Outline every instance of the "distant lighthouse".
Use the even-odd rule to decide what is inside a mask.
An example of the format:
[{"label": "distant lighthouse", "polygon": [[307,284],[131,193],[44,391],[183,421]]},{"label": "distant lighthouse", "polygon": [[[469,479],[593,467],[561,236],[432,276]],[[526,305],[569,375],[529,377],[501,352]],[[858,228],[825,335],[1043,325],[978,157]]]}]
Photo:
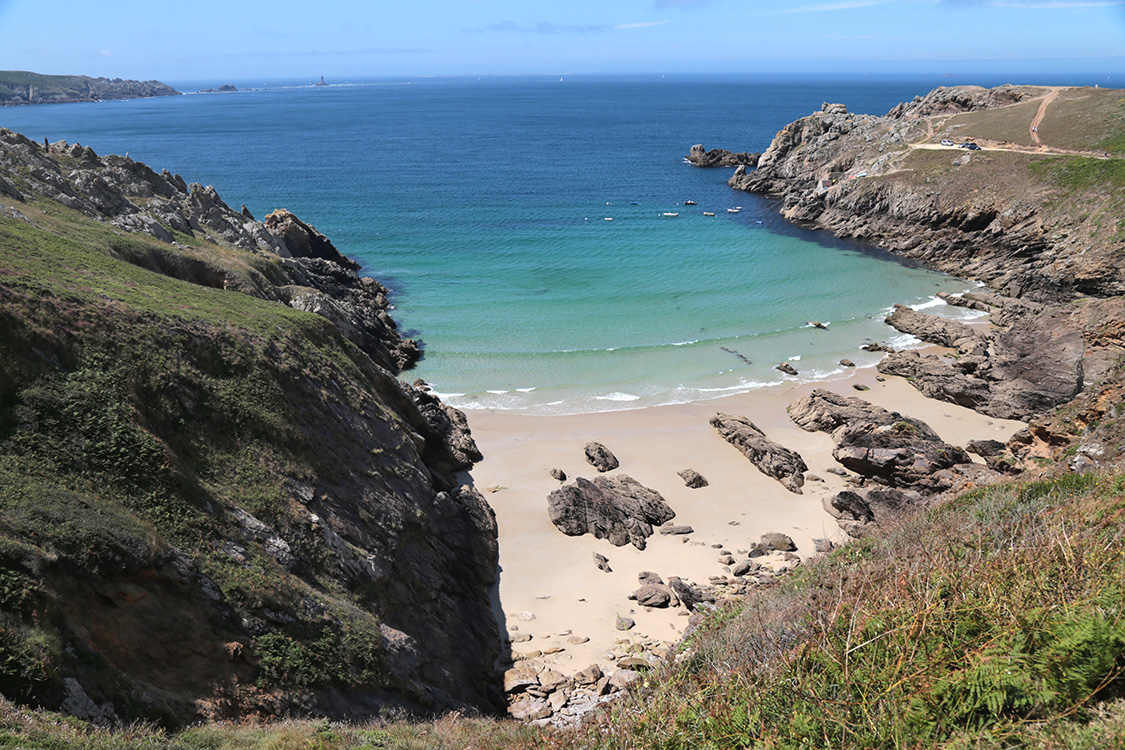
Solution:
[{"label": "distant lighthouse", "polygon": [[322,75],[319,82],[316,82],[312,85],[317,86],[327,86],[327,85],[324,79],[324,76]]}]

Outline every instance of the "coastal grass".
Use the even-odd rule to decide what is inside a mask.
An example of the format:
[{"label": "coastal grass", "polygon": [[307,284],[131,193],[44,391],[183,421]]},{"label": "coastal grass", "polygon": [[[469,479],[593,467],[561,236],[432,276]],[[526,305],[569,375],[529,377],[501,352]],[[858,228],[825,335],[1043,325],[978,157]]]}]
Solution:
[{"label": "coastal grass", "polygon": [[[24,704],[58,704],[64,671],[99,684],[112,684],[114,672],[92,654],[64,650],[56,626],[67,611],[100,594],[75,582],[165,570],[172,555],[191,559],[241,617],[258,617],[263,610],[294,613],[255,644],[255,663],[234,668],[260,690],[311,689],[380,690],[396,687],[387,667],[378,617],[363,604],[370,592],[349,590],[300,511],[281,490],[283,477],[339,477],[342,458],[322,445],[347,445],[353,434],[334,414],[359,415],[390,424],[397,418],[373,396],[398,388],[324,318],[251,295],[258,259],[238,260],[237,252],[197,240],[182,255],[153,239],[127,235],[48,202],[29,202],[19,207],[32,223],[0,216],[0,440],[0,694]],[[302,560],[298,574],[285,568],[262,540],[248,535],[224,508],[240,508],[285,534]],[[193,603],[171,597],[164,601],[164,618],[182,623],[185,638],[193,637]],[[141,707],[135,715],[167,720]],[[185,272],[188,280],[161,272]]]},{"label": "coastal grass", "polygon": [[1048,481],[1008,484],[976,490],[897,524],[888,533],[855,541],[806,568],[778,588],[713,615],[692,635],[679,657],[634,698],[618,704],[579,735],[552,737],[549,747],[668,748],[1121,747],[1125,739],[1125,476],[1067,476]]},{"label": "coastal grass", "polygon": [[538,729],[514,722],[450,715],[434,721],[391,720],[358,724],[300,721],[247,724],[211,723],[170,733],[144,724],[108,731],[50,713],[0,706],[0,747],[113,749],[120,748],[537,748],[672,749],[769,748],[1104,748],[1125,746],[1125,475],[1066,475],[1034,482],[1012,482],[974,490],[893,524],[882,533],[858,539],[799,569],[789,580],[741,602],[729,602],[707,616],[668,664],[646,675],[642,685],[575,730]]},{"label": "coastal grass", "polygon": [[1041,139],[1045,144],[1056,147],[1077,150],[1102,150],[1117,154],[1125,153],[1125,91],[1112,89],[1076,88],[1062,90],[1057,99],[1049,106],[1038,131]]},{"label": "coastal grass", "polygon": [[0,697],[0,748],[20,748],[26,750],[439,750],[483,750],[536,746],[543,735],[542,730],[516,722],[464,716],[455,712],[429,722],[394,720],[353,723],[330,722],[325,720],[283,720],[266,723],[207,723],[172,733],[144,722],[117,729],[102,728],[52,712],[23,709]]},{"label": "coastal grass", "polygon": [[1029,129],[1039,106],[1039,100],[1035,99],[1008,106],[965,113],[953,116],[945,121],[933,140],[948,137],[960,142],[968,138],[983,139],[1001,142],[1008,142],[1023,146],[1033,145]]}]

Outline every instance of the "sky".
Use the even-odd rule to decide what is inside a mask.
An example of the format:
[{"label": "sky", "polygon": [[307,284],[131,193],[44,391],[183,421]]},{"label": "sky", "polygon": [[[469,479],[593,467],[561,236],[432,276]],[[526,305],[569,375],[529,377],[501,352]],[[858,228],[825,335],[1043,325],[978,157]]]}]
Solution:
[{"label": "sky", "polygon": [[189,2],[60,0],[0,0],[0,69],[141,79],[238,81],[325,77],[330,80],[404,76],[629,73],[924,72],[928,73],[981,71],[1125,72],[1125,0],[643,0],[315,0],[193,0]]}]

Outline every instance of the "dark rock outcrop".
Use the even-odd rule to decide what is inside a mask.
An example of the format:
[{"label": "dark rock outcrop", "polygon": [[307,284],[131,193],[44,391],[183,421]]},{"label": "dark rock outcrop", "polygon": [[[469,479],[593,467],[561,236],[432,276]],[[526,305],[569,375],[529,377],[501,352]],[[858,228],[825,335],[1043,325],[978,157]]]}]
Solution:
[{"label": "dark rock outcrop", "polygon": [[678,475],[684,480],[685,486],[694,489],[705,487],[709,484],[706,478],[698,472],[692,469],[685,469],[678,472]]},{"label": "dark rock outcrop", "polygon": [[912,351],[898,352],[887,357],[878,366],[881,372],[908,377],[916,388],[929,397],[965,406],[995,417],[1025,420],[1073,399],[1083,388],[1088,351],[1082,333],[1070,319],[1074,314],[1055,307],[1033,314],[1024,314],[1028,308],[1021,306],[1006,313],[1011,328],[985,337],[950,326],[948,320],[936,326],[931,321],[940,319],[914,312],[909,317],[915,322],[914,329],[925,332],[934,342],[957,347],[959,355],[954,362]]},{"label": "dark rock outcrop", "polygon": [[619,462],[615,455],[603,443],[592,441],[586,444],[584,450],[586,460],[598,471],[603,473],[619,467]]},{"label": "dark rock outcrop", "polygon": [[740,450],[756,466],[764,473],[779,480],[789,491],[799,494],[804,483],[804,473],[808,468],[799,454],[772,441],[755,425],[746,417],[720,413],[711,418],[710,424],[717,429],[722,438]]},{"label": "dark rock outcrop", "polygon": [[699,167],[732,167],[743,166],[752,168],[757,166],[761,154],[744,152],[736,153],[723,149],[706,150],[700,143],[692,146],[689,153],[685,158],[693,165]]},{"label": "dark rock outcrop", "polygon": [[851,471],[891,486],[924,487],[933,492],[947,489],[932,477],[939,471],[964,463],[970,463],[971,459],[963,449],[949,445],[918,430],[913,424],[904,421],[889,425],[880,425],[870,422],[854,422],[837,428],[831,435],[837,447],[833,450],[833,457]]},{"label": "dark rock outcrop", "polygon": [[660,525],[674,518],[675,514],[660,494],[645,487],[628,475],[618,475],[610,477],[597,477],[592,481],[581,478],[554,491],[548,497],[548,510],[551,521],[565,534],[575,537],[588,533],[600,539],[606,539],[616,547],[631,543],[640,550],[645,550],[647,537],[652,535],[654,525]]},{"label": "dark rock outcrop", "polygon": [[869,422],[879,425],[890,425],[900,422],[909,423],[920,434],[930,439],[937,439],[937,435],[925,422],[889,411],[857,397],[844,396],[822,389],[815,389],[807,396],[797,399],[788,408],[790,419],[801,428],[810,432],[821,431],[830,433],[842,426],[856,422]]},{"label": "dark rock outcrop", "polygon": [[823,500],[823,506],[828,513],[837,519],[838,525],[851,536],[860,536],[875,524],[889,520],[902,513],[921,506],[924,499],[922,494],[913,490],[878,487],[866,490],[845,490]]},{"label": "dark rock outcrop", "polygon": [[923,421],[891,412],[855,397],[844,397],[820,388],[789,405],[790,418],[804,430],[829,432],[836,445],[833,455],[842,465],[858,474],[892,486],[921,486],[932,492],[944,489],[934,475],[957,464],[972,462],[964,450],[947,444]]}]

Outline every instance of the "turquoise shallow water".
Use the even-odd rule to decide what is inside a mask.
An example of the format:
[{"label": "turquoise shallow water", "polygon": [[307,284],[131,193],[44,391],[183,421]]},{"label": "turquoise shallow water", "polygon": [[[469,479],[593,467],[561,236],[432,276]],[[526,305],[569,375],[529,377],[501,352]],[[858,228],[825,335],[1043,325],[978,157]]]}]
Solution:
[{"label": "turquoise shallow water", "polygon": [[[728,170],[700,170],[682,162],[692,143],[763,151],[776,129],[830,101],[845,101],[853,111],[882,112],[941,81],[843,81],[730,78],[562,78],[374,80],[318,89],[272,83],[264,90],[127,102],[29,107],[0,111],[0,123],[33,137],[79,141],[101,153],[118,152],[216,187],[233,208],[244,202],[259,217],[276,206],[291,208],[392,288],[399,324],[424,341],[426,356],[415,372],[458,407],[580,412],[695,400],[753,389],[785,379],[773,366],[789,359],[805,378],[831,377],[841,356],[862,364],[875,360],[858,346],[896,336],[880,320],[892,303],[932,304],[934,292],[963,290],[968,283],[896,261],[885,254],[787,225],[768,200],[727,189]],[[806,326],[811,319],[830,323],[827,332]]]}]

